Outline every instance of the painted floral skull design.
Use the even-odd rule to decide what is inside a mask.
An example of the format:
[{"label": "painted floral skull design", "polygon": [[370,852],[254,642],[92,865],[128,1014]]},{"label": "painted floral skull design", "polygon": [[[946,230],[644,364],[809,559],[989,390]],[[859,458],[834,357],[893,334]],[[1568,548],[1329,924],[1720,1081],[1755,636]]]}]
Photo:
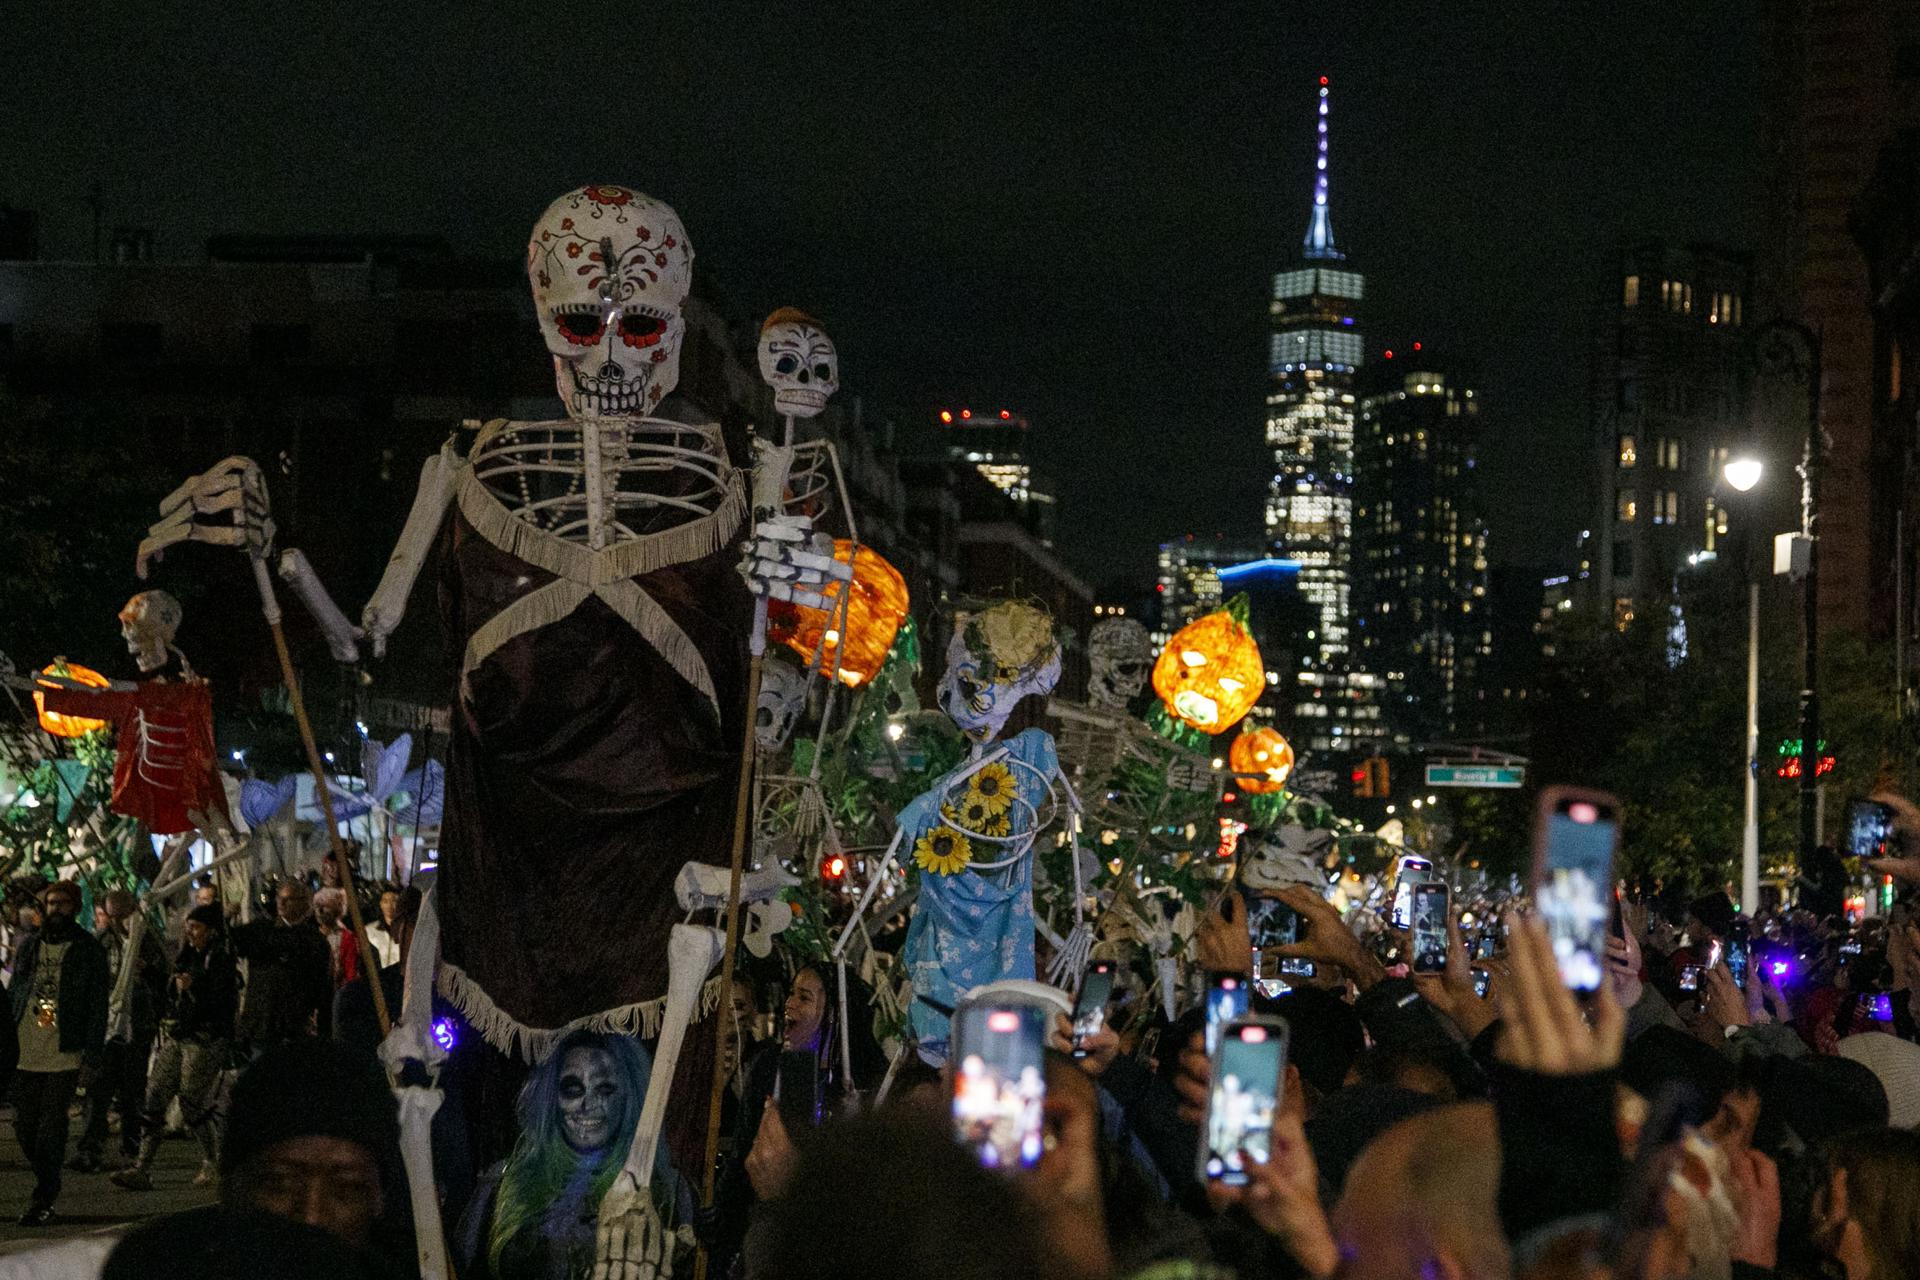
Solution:
[{"label": "painted floral skull design", "polygon": [[816,319],[790,306],[771,313],[763,325],[757,352],[761,376],[774,390],[776,411],[797,418],[810,418],[819,414],[838,387],[837,350]]},{"label": "painted floral skull design", "polygon": [[1060,678],[1060,653],[1050,616],[1044,610],[1016,601],[1006,601],[960,620],[948,649],[947,666],[937,693],[940,708],[972,739],[983,742],[998,736],[1017,703],[1025,696],[1050,692]]},{"label": "painted floral skull design", "polygon": [[690,288],[693,252],[684,227],[671,207],[624,186],[592,185],[568,193],[551,204],[536,225],[529,244],[527,268],[541,332],[555,363],[556,387],[571,417],[645,416],[677,385],[679,355],[684,335],[683,305]]},{"label": "painted floral skull design", "polygon": [[169,593],[158,589],[138,593],[130,599],[118,614],[122,635],[129,653],[134,655],[141,670],[152,671],[166,664],[168,650],[174,640],[183,617],[182,605]]}]

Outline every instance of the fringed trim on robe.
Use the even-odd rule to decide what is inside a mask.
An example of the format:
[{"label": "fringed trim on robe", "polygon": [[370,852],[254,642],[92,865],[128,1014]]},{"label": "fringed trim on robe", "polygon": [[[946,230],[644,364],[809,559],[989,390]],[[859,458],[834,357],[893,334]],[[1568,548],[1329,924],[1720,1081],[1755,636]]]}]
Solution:
[{"label": "fringed trim on robe", "polygon": [[[554,1028],[531,1027],[518,1021],[499,1007],[471,976],[442,958],[435,981],[438,991],[459,1009],[464,1019],[499,1051],[533,1064],[544,1058],[564,1035],[580,1029],[629,1035],[646,1041],[658,1036],[665,1011],[667,996],[608,1009]],[[716,974],[704,982],[693,1020],[702,1021],[713,1012],[722,998],[720,976]]]},{"label": "fringed trim on robe", "polygon": [[[676,527],[596,550],[557,536],[520,519],[489,490],[473,468],[469,466],[459,475],[457,499],[463,516],[482,539],[503,552],[555,576],[555,580],[520,597],[473,632],[463,657],[461,675],[463,692],[470,673],[494,651],[514,637],[561,621],[590,596],[598,596],[663,656],[672,667],[718,709],[716,693],[704,657],[666,610],[631,580],[649,572],[713,555],[734,541],[747,505],[738,473],[721,461],[724,496],[713,512]],[[484,429],[472,452],[506,424],[496,421]]]}]

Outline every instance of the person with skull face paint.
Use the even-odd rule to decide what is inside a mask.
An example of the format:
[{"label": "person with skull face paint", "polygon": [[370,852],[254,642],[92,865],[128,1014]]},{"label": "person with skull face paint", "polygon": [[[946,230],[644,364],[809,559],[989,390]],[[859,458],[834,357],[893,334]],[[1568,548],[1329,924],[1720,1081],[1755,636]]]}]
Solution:
[{"label": "person with skull face paint", "polygon": [[[521,1132],[511,1155],[483,1173],[453,1239],[458,1274],[465,1280],[563,1280],[586,1273],[593,1263],[599,1206],[627,1156],[646,1091],[652,1063],[643,1047],[631,1037],[583,1030],[565,1034],[523,1084],[516,1109]],[[684,1216],[692,1201],[682,1193],[663,1146],[656,1157],[654,1191]]]}]

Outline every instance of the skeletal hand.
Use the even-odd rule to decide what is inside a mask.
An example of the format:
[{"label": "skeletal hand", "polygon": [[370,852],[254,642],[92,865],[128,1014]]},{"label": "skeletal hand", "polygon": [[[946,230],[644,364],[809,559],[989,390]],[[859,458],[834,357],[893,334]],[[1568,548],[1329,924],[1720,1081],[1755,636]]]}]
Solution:
[{"label": "skeletal hand", "polygon": [[267,555],[275,534],[264,477],[254,460],[236,455],[182,484],[159,503],[161,518],[152,525],[139,547],[136,562],[137,577],[146,579],[149,561],[161,559],[169,547],[188,540],[245,549],[253,556]]},{"label": "skeletal hand", "polygon": [[827,535],[814,532],[809,516],[773,515],[758,522],[738,569],[753,594],[817,609],[826,609],[833,602],[826,592],[830,584],[851,582],[852,565],[834,558],[832,541]]},{"label": "skeletal hand", "polygon": [[602,1198],[596,1227],[595,1260],[591,1280],[669,1280],[672,1273],[671,1241],[660,1220],[649,1188],[640,1184],[631,1171],[623,1170]]}]

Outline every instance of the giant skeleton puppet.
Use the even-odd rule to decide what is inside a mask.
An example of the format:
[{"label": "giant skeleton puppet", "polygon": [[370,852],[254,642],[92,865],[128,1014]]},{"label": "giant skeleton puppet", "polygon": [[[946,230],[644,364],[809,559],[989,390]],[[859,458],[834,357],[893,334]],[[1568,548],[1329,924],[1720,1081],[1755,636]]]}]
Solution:
[{"label": "giant skeleton puppet", "polygon": [[1089,948],[1078,841],[1079,800],[1058,765],[1053,737],[1034,727],[997,742],[1017,703],[1028,695],[1049,693],[1060,676],[1060,650],[1047,612],[1022,602],[1004,601],[957,620],[938,694],[940,707],[969,740],[969,757],[901,809],[893,838],[833,952],[841,967],[840,999],[845,1017],[847,950],[902,848],[920,869],[919,890],[902,955],[915,993],[908,1017],[924,1059],[943,1062],[949,1043],[948,1011],[973,988],[996,980],[1035,978],[1035,933],[1049,927],[1034,914],[1034,844],[1057,810],[1055,788],[1065,794],[1074,878],[1074,927],[1066,940],[1048,930],[1058,945],[1050,977],[1069,986],[1076,982]]},{"label": "giant skeleton puppet", "polygon": [[[531,291],[567,418],[543,422],[490,421],[462,457],[450,443],[424,464],[417,496],[385,574],[354,632],[292,552],[280,567],[325,622],[337,657],[365,642],[381,655],[423,567],[437,564],[443,626],[458,668],[439,871],[430,903],[440,944],[436,984],[496,1048],[533,1060],[575,1027],[659,1036],[646,1099],[622,1173],[600,1206],[595,1277],[628,1280],[668,1273],[672,1254],[648,1187],[686,1026],[721,995],[708,976],[723,946],[718,930],[677,922],[674,884],[684,862],[724,862],[731,842],[739,746],[749,714],[744,685],[749,602],[730,551],[745,518],[746,494],[716,425],[667,395],[676,387],[693,250],[674,210],[630,188],[598,184],[560,196],[538,220],[527,251]],[[826,577],[803,516],[757,525],[751,562],[764,594],[802,600]],[[197,516],[264,518],[231,497],[253,464],[236,459],[186,485],[147,549],[183,540],[235,541]],[[387,1058],[432,1059],[423,1000],[410,1000]],[[679,1108],[675,1135],[685,1153],[698,1149],[694,1107]],[[681,1078],[704,1080],[698,1052],[679,1065]]]}]

